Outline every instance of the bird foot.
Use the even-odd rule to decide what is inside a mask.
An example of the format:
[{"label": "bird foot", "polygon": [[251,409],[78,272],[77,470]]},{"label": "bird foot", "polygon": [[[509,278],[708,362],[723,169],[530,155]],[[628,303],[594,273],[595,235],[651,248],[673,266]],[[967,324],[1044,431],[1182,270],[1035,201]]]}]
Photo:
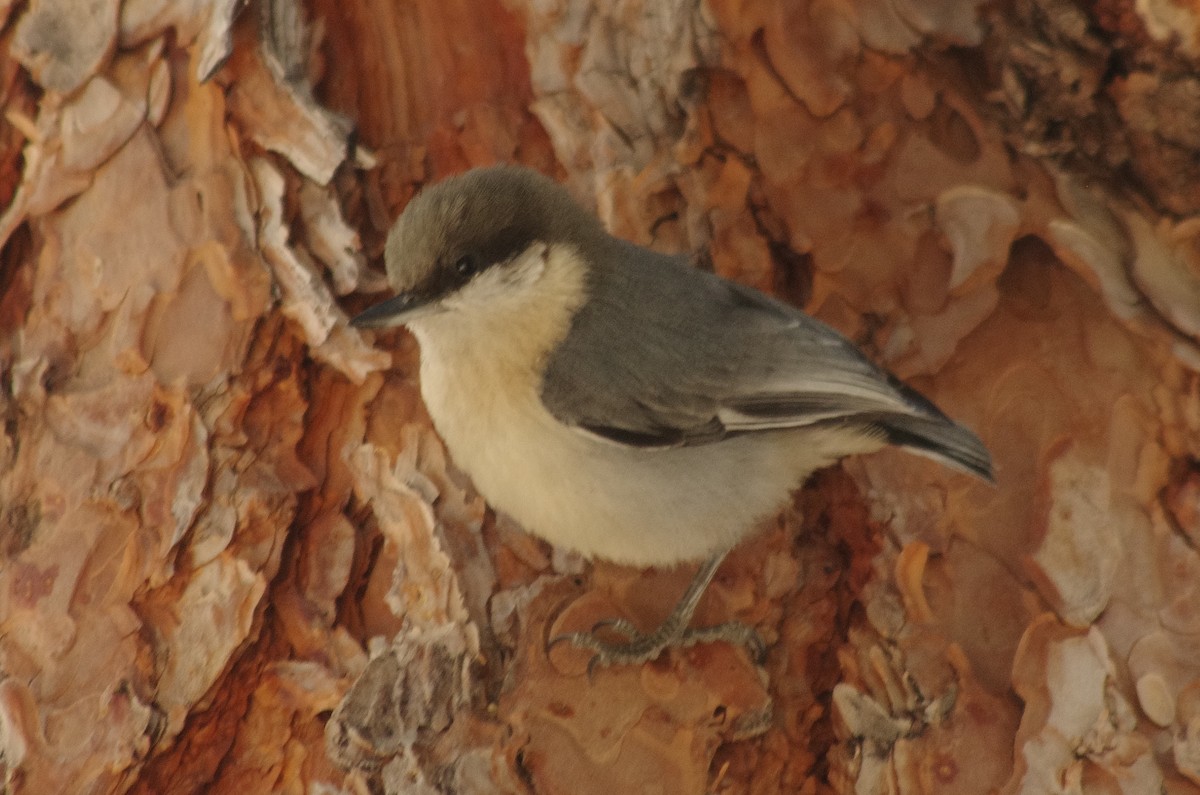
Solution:
[{"label": "bird foot", "polygon": [[[594,625],[591,631],[566,633],[551,639],[548,649],[560,643],[566,643],[595,653],[588,663],[588,673],[591,677],[597,668],[618,665],[636,665],[655,659],[668,647],[687,648],[697,644],[721,641],[745,647],[756,662],[761,662],[765,654],[765,644],[752,628],[739,622],[728,622],[714,626],[694,629],[676,626],[669,620],[653,632],[643,633],[627,620],[618,618],[604,620]],[[605,630],[624,636],[625,641],[608,641],[600,639],[596,633]]]}]

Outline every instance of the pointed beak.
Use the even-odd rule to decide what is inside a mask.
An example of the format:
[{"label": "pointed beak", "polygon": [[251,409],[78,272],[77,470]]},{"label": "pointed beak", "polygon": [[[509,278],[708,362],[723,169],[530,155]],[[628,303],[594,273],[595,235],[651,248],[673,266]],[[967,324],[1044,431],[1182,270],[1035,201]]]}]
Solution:
[{"label": "pointed beak", "polygon": [[411,293],[406,293],[394,297],[367,309],[352,319],[349,324],[357,328],[388,328],[403,325],[421,316],[437,311],[439,304],[437,300]]}]

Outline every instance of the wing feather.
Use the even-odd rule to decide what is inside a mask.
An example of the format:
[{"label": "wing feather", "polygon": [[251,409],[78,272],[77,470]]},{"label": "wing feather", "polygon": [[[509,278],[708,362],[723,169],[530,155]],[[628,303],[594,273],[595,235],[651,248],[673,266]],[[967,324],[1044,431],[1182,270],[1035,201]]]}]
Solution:
[{"label": "wing feather", "polygon": [[691,267],[684,259],[660,255],[612,238],[611,248],[589,272],[589,300],[577,315],[567,337],[549,358],[542,390],[544,404],[559,421],[617,443],[639,447],[665,447],[713,443],[729,435],[835,423],[859,427],[870,433],[949,461],[957,466],[990,478],[990,460],[975,434],[949,420],[931,402],[867,359],[853,344],[823,323],[758,292]]}]

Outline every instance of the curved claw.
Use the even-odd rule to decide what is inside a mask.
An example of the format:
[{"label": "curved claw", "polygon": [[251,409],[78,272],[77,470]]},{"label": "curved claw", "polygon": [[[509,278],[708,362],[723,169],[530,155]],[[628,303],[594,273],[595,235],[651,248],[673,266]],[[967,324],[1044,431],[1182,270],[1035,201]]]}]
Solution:
[{"label": "curved claw", "polygon": [[561,634],[549,639],[546,645],[547,653],[557,645],[564,642],[569,643],[577,647],[589,649],[598,652],[609,652],[622,647],[622,644],[605,642],[594,636],[598,632],[607,630],[616,633],[625,637],[631,646],[643,635],[640,631],[632,622],[620,617],[615,617],[600,620],[593,624],[590,631],[579,631]]},{"label": "curved claw", "polygon": [[596,652],[602,651],[603,642],[596,638],[589,632],[571,632],[558,635],[550,639],[547,643],[546,648],[547,652],[551,651],[554,647],[561,643],[568,643],[576,647],[581,648],[589,649]]},{"label": "curved claw", "polygon": [[591,676],[597,666],[628,665],[644,662],[655,658],[668,646],[679,642],[681,638],[670,637],[662,638],[644,634],[622,618],[598,622],[596,628],[609,629],[627,636],[627,642],[610,642],[599,639],[590,632],[574,632],[561,634],[549,640],[546,647],[548,652],[561,643],[568,643],[576,647],[596,652],[587,665]]},{"label": "curved claw", "polygon": [[[622,660],[623,653],[628,653],[629,649],[637,643],[637,631],[635,628],[631,634],[636,637],[629,644],[607,643],[595,637],[589,632],[574,632],[561,634],[549,640],[546,647],[547,654],[559,643],[568,643],[573,646],[595,652],[589,659],[586,670],[589,680],[593,680],[598,667],[606,667],[619,662],[631,664],[640,660]],[[623,633],[625,628],[617,625],[621,622],[629,623],[620,618],[599,622],[593,629],[606,627]]]},{"label": "curved claw", "polygon": [[767,646],[757,632],[752,632],[750,637],[742,644],[753,661],[756,665],[761,666],[766,663],[767,657]]},{"label": "curved claw", "polygon": [[[612,642],[601,640],[588,633],[572,633],[555,638],[555,641],[568,641],[577,647],[596,652],[589,662],[589,673],[593,673],[597,666],[632,665],[643,663],[656,658],[663,650],[673,645],[683,645],[683,636],[660,636],[656,633],[646,634],[634,629],[627,633],[627,640],[623,642]],[[609,628],[624,632],[623,628],[610,627]]]},{"label": "curved claw", "polygon": [[608,630],[624,636],[628,639],[635,639],[641,635],[640,630],[631,622],[623,618],[617,617],[599,620],[591,627],[591,633],[594,634],[599,631]]}]

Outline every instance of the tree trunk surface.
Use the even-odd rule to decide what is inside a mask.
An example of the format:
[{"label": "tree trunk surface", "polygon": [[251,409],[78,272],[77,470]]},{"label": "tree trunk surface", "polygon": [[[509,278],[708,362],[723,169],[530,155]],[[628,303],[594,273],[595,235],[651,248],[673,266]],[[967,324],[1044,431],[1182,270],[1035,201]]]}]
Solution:
[{"label": "tree trunk surface", "polygon": [[[1200,783],[1200,9],[1186,2],[863,0],[411,0],[213,1],[33,0],[0,4],[4,111],[0,140],[0,791],[16,793],[894,793],[1195,792]],[[834,325],[981,435],[996,456],[995,488],[895,451],[850,460],[811,479],[783,512],[731,555],[701,605],[696,623],[749,622],[770,644],[762,666],[721,642],[668,652],[653,663],[588,672],[584,653],[545,646],[547,637],[617,614],[651,627],[683,589],[691,571],[636,571],[555,551],[489,511],[448,457],[419,399],[417,346],[403,331],[364,337],[346,318],[387,294],[379,263],[386,228],[420,186],[470,166],[520,161],[561,179],[618,235],[661,250],[700,252],[718,273],[776,295]]]}]

